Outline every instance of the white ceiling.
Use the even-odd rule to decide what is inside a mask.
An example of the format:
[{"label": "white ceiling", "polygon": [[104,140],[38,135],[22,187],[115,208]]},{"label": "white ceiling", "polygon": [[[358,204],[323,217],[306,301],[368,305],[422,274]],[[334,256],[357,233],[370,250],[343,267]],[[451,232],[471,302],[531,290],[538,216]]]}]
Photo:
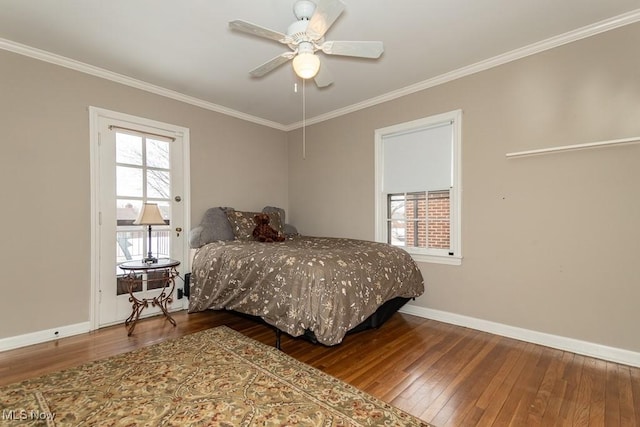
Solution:
[{"label": "white ceiling", "polygon": [[[228,21],[242,19],[282,32],[295,20],[292,0],[0,0],[0,48],[42,57],[40,50],[74,60],[91,66],[157,86],[194,103],[285,129],[294,127],[302,120],[302,95],[294,92],[295,75],[288,63],[262,78],[250,78],[248,71],[289,49],[280,43],[229,30]],[[495,57],[509,58],[535,51],[536,47],[546,47],[579,37],[640,20],[640,0],[343,0],[347,9],[326,34],[327,40],[382,40],[386,51],[378,61],[322,55],[334,78],[334,85],[319,90],[310,80],[306,85],[306,119],[326,117],[435,81],[441,76],[452,76],[465,70],[479,69],[498,61]]]}]

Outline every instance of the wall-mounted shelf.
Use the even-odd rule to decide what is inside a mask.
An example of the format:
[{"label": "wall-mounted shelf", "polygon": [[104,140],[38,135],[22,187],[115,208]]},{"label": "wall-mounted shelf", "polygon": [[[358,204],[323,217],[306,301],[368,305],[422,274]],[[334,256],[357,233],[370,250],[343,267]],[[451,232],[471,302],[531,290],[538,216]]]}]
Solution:
[{"label": "wall-mounted shelf", "polygon": [[579,144],[562,146],[540,149],[516,152],[509,153],[505,154],[507,158],[523,157],[537,155],[568,151],[600,147],[607,146],[627,144],[640,142],[640,137],[632,137],[628,138]]}]

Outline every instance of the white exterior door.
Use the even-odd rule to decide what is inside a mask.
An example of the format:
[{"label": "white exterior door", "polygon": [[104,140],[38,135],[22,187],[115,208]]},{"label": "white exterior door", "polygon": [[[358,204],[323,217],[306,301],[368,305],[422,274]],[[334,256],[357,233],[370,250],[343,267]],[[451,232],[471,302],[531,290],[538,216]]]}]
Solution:
[{"label": "white exterior door", "polygon": [[[132,309],[126,282],[119,264],[128,261],[142,260],[150,251],[155,258],[170,258],[181,262],[175,289],[183,287],[181,278],[188,269],[185,264],[187,250],[186,239],[188,212],[188,193],[185,183],[187,164],[188,130],[162,123],[98,109],[92,109],[92,130],[97,136],[93,162],[97,170],[92,176],[96,179],[93,185],[96,220],[94,242],[94,274],[95,282],[93,292],[94,307],[92,324],[94,328],[121,322],[131,315]],[[152,226],[150,248],[147,226],[133,224],[139,213],[143,203],[156,203],[166,224]],[[137,299],[152,298],[159,295],[163,281],[141,280],[134,288]],[[169,311],[183,309],[184,299],[178,299],[175,290]],[[149,305],[141,315],[146,316],[160,313],[160,308]]]}]

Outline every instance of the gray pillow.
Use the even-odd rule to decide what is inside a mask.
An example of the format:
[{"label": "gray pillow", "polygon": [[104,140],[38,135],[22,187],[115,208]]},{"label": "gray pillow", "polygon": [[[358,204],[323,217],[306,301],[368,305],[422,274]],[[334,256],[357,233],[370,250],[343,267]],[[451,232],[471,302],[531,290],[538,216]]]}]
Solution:
[{"label": "gray pillow", "polygon": [[262,210],[263,213],[267,213],[267,214],[271,213],[275,213],[279,214],[280,218],[281,224],[286,224],[285,211],[283,208],[274,207],[272,206],[265,206]]},{"label": "gray pillow", "polygon": [[233,240],[235,236],[228,220],[226,212],[234,209],[226,207],[216,207],[207,209],[200,224],[191,230],[189,236],[189,243],[191,248],[198,248],[208,243],[223,240]]},{"label": "gray pillow", "polygon": [[283,228],[284,228],[284,232],[285,236],[293,236],[298,235],[298,232],[296,227],[290,224],[285,224]]}]

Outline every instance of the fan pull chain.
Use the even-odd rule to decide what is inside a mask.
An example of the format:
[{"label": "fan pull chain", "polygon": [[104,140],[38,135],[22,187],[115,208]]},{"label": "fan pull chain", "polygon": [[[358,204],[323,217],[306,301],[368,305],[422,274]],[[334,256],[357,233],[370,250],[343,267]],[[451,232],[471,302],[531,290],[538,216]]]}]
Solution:
[{"label": "fan pull chain", "polygon": [[303,123],[302,130],[303,136],[302,157],[304,161],[306,158],[306,80],[302,78],[302,95],[303,103],[302,110],[303,116],[302,125]]}]

